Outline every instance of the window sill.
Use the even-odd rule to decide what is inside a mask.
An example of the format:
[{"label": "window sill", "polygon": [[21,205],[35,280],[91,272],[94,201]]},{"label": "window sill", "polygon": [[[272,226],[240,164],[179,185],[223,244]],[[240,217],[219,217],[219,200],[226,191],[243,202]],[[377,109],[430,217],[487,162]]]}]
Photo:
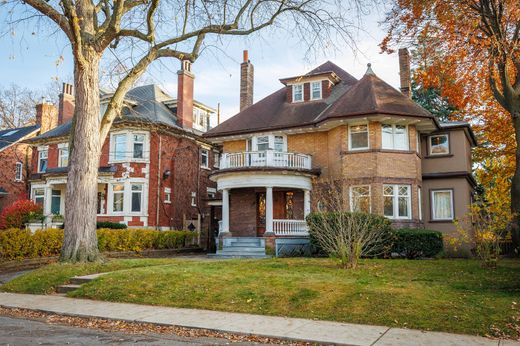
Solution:
[{"label": "window sill", "polygon": [[200,166],[200,168],[206,170],[211,171],[211,168],[209,167]]},{"label": "window sill", "polygon": [[171,201],[165,201],[162,203],[167,204],[171,204]]},{"label": "window sill", "polygon": [[429,220],[429,223],[453,223],[454,220],[452,219],[447,219],[443,220]]},{"label": "window sill", "polygon": [[452,154],[442,154],[437,155],[428,155],[423,158],[429,159],[442,158],[447,158],[455,156]]},{"label": "window sill", "polygon": [[125,159],[123,160],[112,160],[108,161],[108,164],[116,164],[121,163],[119,164],[126,163],[148,163],[151,161],[148,159]]}]

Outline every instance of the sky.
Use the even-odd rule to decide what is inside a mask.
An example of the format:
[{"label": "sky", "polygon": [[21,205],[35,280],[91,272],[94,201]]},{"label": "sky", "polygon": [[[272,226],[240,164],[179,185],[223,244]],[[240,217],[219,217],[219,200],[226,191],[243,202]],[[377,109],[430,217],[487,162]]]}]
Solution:
[{"label": "sky", "polygon": [[[221,44],[204,49],[192,68],[195,75],[195,99],[214,108],[220,103],[222,121],[237,113],[239,108],[239,81],[243,50],[248,49],[250,59],[254,66],[254,102],[258,101],[281,87],[280,78],[303,74],[328,60],[332,61],[358,79],[362,77],[367,68],[367,63],[371,63],[374,71],[378,76],[397,89],[399,85],[398,54],[381,54],[378,45],[386,33],[379,23],[384,19],[384,9],[380,9],[362,17],[362,29],[355,32],[356,50],[337,42],[337,49],[324,51],[315,56],[311,57],[305,55],[306,49],[300,42],[286,35],[279,35],[271,30],[251,38],[234,38]],[[70,49],[61,35],[57,35],[50,32],[36,30],[32,27],[19,26],[11,35],[0,37],[0,85],[4,86],[13,83],[32,89],[45,89],[53,80],[72,82],[73,67]],[[176,71],[181,67],[177,60],[169,59],[151,65],[145,78],[146,82],[156,83],[172,96],[176,97],[177,79]],[[211,123],[216,123],[216,117]]]}]

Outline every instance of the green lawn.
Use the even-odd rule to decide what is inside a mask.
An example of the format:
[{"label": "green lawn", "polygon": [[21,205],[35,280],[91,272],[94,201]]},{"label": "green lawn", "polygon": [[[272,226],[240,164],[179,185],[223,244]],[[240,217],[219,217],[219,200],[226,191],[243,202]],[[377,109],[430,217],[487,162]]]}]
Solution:
[{"label": "green lawn", "polygon": [[363,260],[357,270],[339,270],[336,263],[326,259],[281,259],[259,260],[197,261],[178,260],[115,260],[103,265],[51,265],[16,279],[1,288],[6,291],[35,293],[50,292],[55,285],[66,282],[67,278],[79,273],[89,273],[127,268],[102,277],[69,294],[74,297],[83,297],[101,300],[228,311],[319,319],[485,335],[497,329],[513,337],[520,337],[511,327],[518,327],[520,319],[520,260],[503,260],[496,270],[483,269],[476,260],[429,260],[419,261],[397,260]]}]

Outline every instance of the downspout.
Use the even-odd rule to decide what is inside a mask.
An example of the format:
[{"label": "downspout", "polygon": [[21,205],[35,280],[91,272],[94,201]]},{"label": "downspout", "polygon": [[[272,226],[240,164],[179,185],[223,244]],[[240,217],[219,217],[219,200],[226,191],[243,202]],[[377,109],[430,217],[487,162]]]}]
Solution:
[{"label": "downspout", "polygon": [[157,181],[157,186],[156,207],[156,230],[159,230],[159,226],[160,208],[159,208],[161,189],[161,166],[162,144],[162,138],[159,132],[159,149],[158,160]]}]

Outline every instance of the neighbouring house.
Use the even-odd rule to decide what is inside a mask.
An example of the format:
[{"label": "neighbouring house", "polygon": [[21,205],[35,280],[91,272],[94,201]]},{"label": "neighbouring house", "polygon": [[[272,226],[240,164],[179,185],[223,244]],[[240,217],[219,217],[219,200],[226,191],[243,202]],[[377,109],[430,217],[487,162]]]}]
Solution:
[{"label": "neighbouring house", "polygon": [[280,79],[282,86],[279,90],[253,104],[253,80],[251,63],[245,54],[241,69],[241,108],[239,113],[207,132],[204,136],[222,149],[220,169],[212,174],[211,179],[217,183],[217,189],[222,192],[222,217],[219,234],[220,242],[218,253],[222,255],[231,254],[265,255],[265,245],[277,254],[304,251],[309,241],[305,216],[321,204],[314,193],[322,181],[343,181],[350,209],[383,215],[391,219],[395,227],[422,227],[441,231],[447,234],[456,231],[453,221],[466,213],[471,202],[475,184],[472,174],[471,149],[477,145],[474,135],[469,124],[462,122],[441,123],[430,113],[411,100],[409,56],[407,50],[401,50],[399,56],[401,71],[401,91],[396,90],[377,76],[369,65],[365,74],[359,81],[329,60],[306,74]]},{"label": "neighbouring house", "polygon": [[[209,180],[209,175],[218,162],[218,155],[209,141],[200,136],[210,128],[210,117],[215,113],[214,109],[194,100],[194,76],[191,71],[191,64],[187,61],[182,61],[182,68],[178,73],[178,94],[176,100],[156,85],[139,86],[130,90],[125,97],[123,110],[114,122],[103,146],[99,167],[97,214],[98,221],[125,223],[130,227],[148,227],[162,230],[173,229],[201,230],[201,245],[206,247],[207,229],[212,226],[207,202],[216,196],[216,185]],[[72,86],[65,84],[60,99],[58,127],[29,140],[34,149],[30,191],[31,199],[42,205],[48,222],[65,213],[65,196],[68,167],[68,144],[72,116],[74,112],[74,99]],[[102,90],[100,102],[102,114],[105,110],[111,94]]]}]

